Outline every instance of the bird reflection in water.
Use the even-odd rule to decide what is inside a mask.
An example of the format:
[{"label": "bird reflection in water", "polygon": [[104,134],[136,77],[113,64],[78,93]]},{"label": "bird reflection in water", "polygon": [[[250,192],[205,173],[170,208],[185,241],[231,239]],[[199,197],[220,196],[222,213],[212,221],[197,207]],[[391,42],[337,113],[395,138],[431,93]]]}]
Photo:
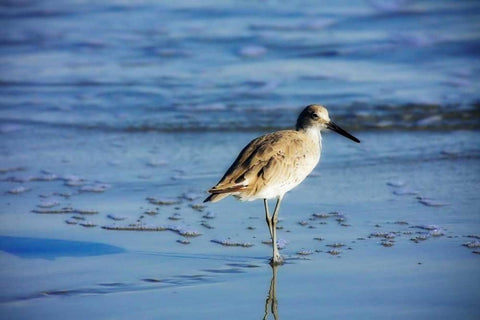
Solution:
[{"label": "bird reflection in water", "polygon": [[265,302],[265,310],[263,320],[269,319],[268,318],[270,312],[272,313],[275,320],[279,320],[278,313],[278,303],[276,295],[276,285],[277,267],[276,265],[272,265],[272,274],[268,296]]}]

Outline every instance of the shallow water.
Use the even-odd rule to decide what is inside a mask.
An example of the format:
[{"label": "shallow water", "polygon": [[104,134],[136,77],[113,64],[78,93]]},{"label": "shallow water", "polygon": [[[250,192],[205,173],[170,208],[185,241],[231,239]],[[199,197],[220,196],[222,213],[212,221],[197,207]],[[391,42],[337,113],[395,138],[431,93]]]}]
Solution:
[{"label": "shallow water", "polygon": [[[42,318],[141,319],[258,319],[276,312],[281,319],[413,319],[476,319],[480,317],[478,286],[480,224],[478,187],[480,183],[479,40],[480,7],[476,1],[339,1],[315,2],[159,1],[38,1],[2,1],[0,16],[0,314],[9,319]],[[362,140],[358,145],[333,133],[324,133],[322,161],[306,181],[286,196],[281,208],[278,234],[286,264],[273,271],[268,264],[271,250],[261,202],[240,203],[231,198],[205,207],[201,202],[246,142],[272,129],[292,127],[300,107],[312,103],[326,103],[333,119]]]},{"label": "shallow water", "polygon": [[89,128],[99,130],[155,131],[260,129],[290,127],[300,107],[313,103],[323,103],[330,107],[335,119],[351,128],[393,128],[410,129],[479,128],[480,54],[480,4],[475,1],[323,1],[321,6],[314,1],[264,1],[260,2],[216,1],[152,1],[130,2],[111,0],[107,1],[7,1],[2,4],[0,42],[0,130],[5,131],[32,125]]},{"label": "shallow water", "polygon": [[[267,263],[272,250],[264,242],[269,239],[261,202],[243,203],[230,199],[203,208],[199,205],[208,187],[214,184],[233,158],[232,154],[258,133],[127,133],[41,128],[4,134],[3,168],[25,168],[21,170],[2,170],[0,185],[4,192],[22,184],[29,191],[19,194],[2,194],[0,233],[5,236],[37,238],[39,249],[34,256],[25,255],[11,243],[2,242],[0,277],[6,285],[2,291],[0,309],[10,318],[24,318],[39,314],[51,318],[67,313],[73,318],[130,318],[134,315],[150,318],[217,318],[227,313],[234,319],[263,317],[273,272]],[[281,252],[288,263],[277,270],[276,291],[279,318],[381,318],[470,318],[478,317],[478,267],[480,255],[462,245],[480,236],[478,183],[480,163],[479,133],[472,131],[410,133],[406,132],[360,132],[360,145],[333,134],[324,134],[324,157],[313,175],[285,198],[280,215],[279,239],[286,246]],[[104,230],[102,226],[126,226],[130,225],[188,230],[202,233],[196,237],[186,237],[171,231],[126,231]],[[102,193],[80,191],[83,185],[65,185],[65,179],[74,176],[88,184],[101,183],[111,186]],[[56,206],[42,210],[73,208],[75,213],[40,214],[31,212],[52,199],[58,202]],[[63,254],[51,239],[74,241],[69,254]],[[211,240],[251,243],[251,247],[223,246]],[[95,243],[100,243],[124,252],[106,255]],[[448,204],[444,206],[425,206],[419,196]],[[416,189],[416,194],[394,194],[402,188]],[[149,196],[164,200],[163,205],[150,203]],[[150,159],[163,159],[162,165],[150,166]],[[86,228],[79,224],[85,221],[92,222],[96,227]],[[85,254],[83,250],[94,247],[97,254]],[[190,307],[178,312],[186,302]],[[65,223],[79,218],[78,224]],[[124,220],[111,220],[111,214]]]}]

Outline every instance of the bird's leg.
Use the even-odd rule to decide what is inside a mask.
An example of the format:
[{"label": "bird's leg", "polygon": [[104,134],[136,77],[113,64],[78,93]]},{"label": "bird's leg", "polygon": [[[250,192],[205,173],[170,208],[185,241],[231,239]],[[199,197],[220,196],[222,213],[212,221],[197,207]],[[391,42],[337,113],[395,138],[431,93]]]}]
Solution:
[{"label": "bird's leg", "polygon": [[269,209],[267,199],[264,199],[264,204],[266,216],[266,220],[269,230],[272,239],[273,241],[273,232],[272,230],[273,222],[272,218],[269,213]]},{"label": "bird's leg", "polygon": [[276,225],[278,221],[278,213],[282,199],[284,197],[279,197],[277,200],[273,215],[272,216],[272,237],[273,253],[272,262],[271,260],[272,265],[278,265],[283,263],[283,260],[280,254],[277,246]]}]

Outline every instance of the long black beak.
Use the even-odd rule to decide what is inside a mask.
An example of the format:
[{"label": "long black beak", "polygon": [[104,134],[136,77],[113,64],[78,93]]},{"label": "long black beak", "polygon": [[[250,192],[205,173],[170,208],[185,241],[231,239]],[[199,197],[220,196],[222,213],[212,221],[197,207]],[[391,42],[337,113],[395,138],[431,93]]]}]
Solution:
[{"label": "long black beak", "polygon": [[340,127],[335,123],[332,121],[330,121],[326,126],[327,128],[340,134],[358,143],[360,143],[360,140],[355,137]]}]

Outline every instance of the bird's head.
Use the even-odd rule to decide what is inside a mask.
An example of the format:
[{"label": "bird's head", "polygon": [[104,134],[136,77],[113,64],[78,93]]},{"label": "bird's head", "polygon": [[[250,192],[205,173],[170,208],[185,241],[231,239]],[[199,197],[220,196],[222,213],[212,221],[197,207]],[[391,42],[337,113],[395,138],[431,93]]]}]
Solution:
[{"label": "bird's head", "polygon": [[313,104],[308,106],[302,111],[297,120],[296,130],[306,130],[311,128],[315,128],[319,130],[325,129],[329,129],[338,133],[358,143],[361,141],[353,136],[333,122],[330,118],[327,110],[324,106],[320,105]]}]

